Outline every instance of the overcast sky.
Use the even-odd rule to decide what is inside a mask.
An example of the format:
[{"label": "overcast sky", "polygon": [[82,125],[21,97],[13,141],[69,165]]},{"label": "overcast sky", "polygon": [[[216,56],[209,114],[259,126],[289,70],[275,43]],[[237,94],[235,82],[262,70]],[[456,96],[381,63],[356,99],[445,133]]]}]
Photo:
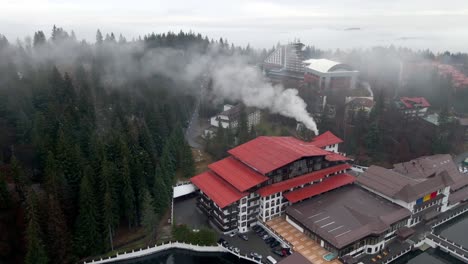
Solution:
[{"label": "overcast sky", "polygon": [[[4,34],[12,41],[32,34],[38,30],[44,30],[49,36],[53,23],[67,30],[74,30],[78,38],[94,41],[95,31],[99,28],[103,32],[123,33],[129,39],[152,32],[191,30],[213,38],[222,37],[241,45],[249,44],[259,48],[270,47],[278,42],[285,43],[298,38],[304,43],[326,49],[365,47],[391,44],[419,49],[428,48],[438,51],[447,50],[468,52],[468,0],[302,0],[295,1],[279,0],[252,1],[244,0],[187,0],[183,1],[175,0],[163,1],[150,0],[0,0],[0,34]],[[360,28],[360,30],[345,30],[348,28]]]}]

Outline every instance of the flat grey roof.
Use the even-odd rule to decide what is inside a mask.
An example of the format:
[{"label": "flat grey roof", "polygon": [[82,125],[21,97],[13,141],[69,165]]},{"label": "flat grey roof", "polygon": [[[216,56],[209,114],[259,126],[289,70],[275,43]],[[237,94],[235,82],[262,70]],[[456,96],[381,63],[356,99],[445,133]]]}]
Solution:
[{"label": "flat grey roof", "polygon": [[406,218],[411,215],[410,211],[362,188],[356,185],[350,185],[343,187],[291,206],[286,209],[286,214],[293,218],[314,233],[318,235],[337,248],[342,248],[370,235],[378,235],[389,229],[391,225]]},{"label": "flat grey roof", "polygon": [[312,264],[310,261],[301,254],[297,252],[296,252],[291,255],[285,258],[278,262],[278,264]]}]

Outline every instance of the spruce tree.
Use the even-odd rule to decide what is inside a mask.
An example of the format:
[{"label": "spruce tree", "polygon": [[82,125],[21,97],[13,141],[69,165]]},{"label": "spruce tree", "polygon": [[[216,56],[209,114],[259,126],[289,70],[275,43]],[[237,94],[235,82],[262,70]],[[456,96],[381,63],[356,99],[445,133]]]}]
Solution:
[{"label": "spruce tree", "polygon": [[155,234],[158,222],[158,217],[155,211],[154,204],[154,202],[149,192],[145,189],[143,192],[142,214],[142,223],[141,223],[145,230],[145,232],[148,238],[149,238],[149,242],[151,243],[153,242],[155,238]]},{"label": "spruce tree", "polygon": [[101,181],[100,192],[103,193],[102,208],[101,207],[102,217],[102,223],[103,237],[104,241],[109,241],[109,243],[105,243],[107,247],[113,249],[113,242],[114,230],[118,223],[118,215],[117,197],[115,187],[115,183],[112,176],[112,171],[111,163],[104,159],[101,169]]},{"label": "spruce tree", "polygon": [[70,252],[70,235],[65,216],[58,200],[54,195],[49,195],[47,199],[47,243],[52,263],[65,263],[69,262]]},{"label": "spruce tree", "polygon": [[26,192],[27,180],[23,170],[20,165],[19,162],[13,154],[11,161],[12,174],[15,186],[15,189],[19,196],[21,200],[25,200],[26,198]]},{"label": "spruce tree", "polygon": [[169,194],[168,189],[163,179],[164,178],[163,171],[159,166],[156,168],[155,179],[155,184],[153,190],[154,204],[154,208],[157,215],[163,215],[168,206],[170,197],[170,192]]},{"label": "spruce tree", "polygon": [[29,191],[27,197],[27,227],[26,231],[27,245],[27,253],[25,257],[25,264],[44,264],[49,262],[49,260],[43,240],[39,222],[39,212],[38,203],[36,195],[33,191]]},{"label": "spruce tree", "polygon": [[195,172],[195,164],[192,153],[192,150],[189,145],[185,142],[184,141],[183,148],[181,155],[181,165],[183,176],[183,177],[188,178],[194,176]]},{"label": "spruce tree", "polygon": [[75,253],[79,256],[89,256],[100,252],[101,246],[101,238],[97,218],[97,205],[89,177],[89,175],[84,175],[80,184],[79,207],[79,212],[76,223],[74,238],[74,247]]},{"label": "spruce tree", "polygon": [[0,170],[0,209],[10,207],[11,203],[11,198],[7,185],[7,183],[4,176],[2,172]]},{"label": "spruce tree", "polygon": [[127,220],[130,228],[134,224],[136,216],[135,203],[135,194],[132,185],[129,166],[126,156],[123,160],[122,175],[122,201],[123,211],[124,215]]}]

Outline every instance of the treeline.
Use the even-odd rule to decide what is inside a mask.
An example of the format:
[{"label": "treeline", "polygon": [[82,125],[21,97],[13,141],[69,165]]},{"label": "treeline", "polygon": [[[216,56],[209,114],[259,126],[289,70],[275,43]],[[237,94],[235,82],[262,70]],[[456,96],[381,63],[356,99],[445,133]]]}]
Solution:
[{"label": "treeline", "polygon": [[[160,75],[152,75],[142,79],[124,78],[118,82],[109,77],[110,70],[119,66],[107,56],[109,46],[105,46],[106,41],[124,46],[126,42],[125,38],[116,39],[112,33],[104,37],[98,30],[96,45],[77,41],[74,33],[67,33],[61,28],[54,27],[51,37],[47,40],[43,32],[36,32],[31,44],[11,45],[4,37],[0,37],[0,123],[2,132],[0,138],[0,231],[6,238],[24,235],[24,245],[21,238],[15,237],[15,243],[0,241],[0,245],[8,244],[8,251],[0,253],[0,262],[9,261],[31,263],[69,263],[85,257],[103,253],[111,249],[116,232],[121,227],[135,228],[142,225],[153,240],[157,224],[168,209],[176,176],[189,177],[194,174],[194,163],[191,151],[184,138],[184,127],[194,108],[195,98],[180,87],[189,84],[177,83]],[[146,49],[161,45],[174,45],[181,42],[182,48],[189,47],[191,42],[204,41],[199,35],[182,33],[175,35],[171,34],[153,35],[142,40]],[[57,49],[70,53],[52,55],[44,58],[40,51]],[[9,217],[14,215],[15,219],[12,223]],[[138,59],[139,53],[131,54]]]}]

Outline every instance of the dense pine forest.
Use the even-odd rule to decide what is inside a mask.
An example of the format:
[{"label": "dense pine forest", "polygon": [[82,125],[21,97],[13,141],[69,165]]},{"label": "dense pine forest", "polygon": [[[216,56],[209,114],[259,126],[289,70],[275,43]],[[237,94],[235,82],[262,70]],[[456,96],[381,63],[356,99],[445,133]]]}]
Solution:
[{"label": "dense pine forest", "polygon": [[68,263],[111,250],[116,230],[122,227],[130,229],[143,226],[150,234],[154,233],[157,223],[167,211],[171,197],[171,188],[177,177],[191,177],[194,172],[194,163],[190,148],[184,139],[184,129],[196,105],[196,97],[188,91],[201,85],[196,81],[180,82],[146,69],[149,65],[160,68],[167,66],[147,63],[145,54],[154,49],[173,48],[187,52],[203,53],[215,45],[219,52],[229,53],[235,50],[246,53],[250,50],[233,47],[223,40],[213,41],[191,33],[150,35],[129,42],[122,36],[96,34],[96,42],[92,44],[77,40],[73,32],[69,33],[55,26],[50,37],[41,31],[36,32],[33,38],[13,45],[0,34],[0,191],[0,262],[29,263]]}]

